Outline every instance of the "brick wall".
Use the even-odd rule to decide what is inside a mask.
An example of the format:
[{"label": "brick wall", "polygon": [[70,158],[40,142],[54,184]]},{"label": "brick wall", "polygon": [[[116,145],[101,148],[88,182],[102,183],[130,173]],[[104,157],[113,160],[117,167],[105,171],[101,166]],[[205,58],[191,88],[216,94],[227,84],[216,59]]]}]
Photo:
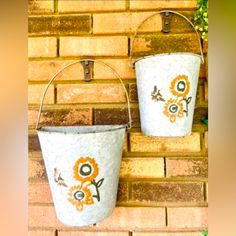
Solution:
[{"label": "brick wall", "polygon": [[[208,149],[207,140],[207,126],[200,121],[207,113],[208,94],[206,65],[202,66],[200,75],[194,119],[192,136],[182,138],[154,138],[146,137],[141,134],[137,99],[136,82],[134,72],[128,65],[128,58],[130,54],[130,43],[134,31],[141,21],[159,9],[172,9],[183,13],[192,20],[197,1],[186,0],[182,1],[162,0],[151,1],[130,0],[96,1],[32,0],[29,4],[29,32],[28,51],[29,59],[28,74],[29,88],[28,93],[29,109],[28,113],[29,135],[29,159],[28,163],[29,187],[29,236],[90,236],[94,235],[103,236],[200,236],[202,231],[207,225],[207,153]],[[63,66],[84,57],[92,57],[103,61],[111,65],[122,77],[129,93],[132,108],[133,128],[128,132],[124,147],[119,186],[117,206],[112,215],[104,221],[88,227],[76,228],[67,227],[59,222],[56,217],[41,153],[38,139],[34,129],[40,101],[45,86],[51,77]],[[41,121],[41,125],[78,125],[101,124],[118,124],[127,122],[127,116],[124,92],[114,75],[95,62],[93,80],[89,83],[83,82],[83,71],[81,65],[77,64],[73,66],[60,75],[50,88],[47,95]],[[134,46],[134,56],[171,51],[186,51],[199,52],[195,36],[189,25],[175,15],[172,20],[172,32],[166,36],[161,33],[161,19],[159,15],[144,24]],[[206,57],[208,44],[204,44],[204,52]]]}]

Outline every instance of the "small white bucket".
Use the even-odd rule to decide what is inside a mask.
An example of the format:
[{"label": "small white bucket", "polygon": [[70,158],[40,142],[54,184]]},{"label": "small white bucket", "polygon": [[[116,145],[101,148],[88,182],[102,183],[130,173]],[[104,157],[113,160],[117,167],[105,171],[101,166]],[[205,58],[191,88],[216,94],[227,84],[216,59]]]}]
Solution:
[{"label": "small white bucket", "polygon": [[57,217],[63,224],[71,226],[86,226],[100,221],[109,216],[112,212],[116,204],[120,165],[126,128],[131,128],[131,123],[130,108],[128,94],[120,77],[111,67],[101,61],[101,63],[113,71],[117,75],[125,90],[128,105],[129,125],[112,125],[82,126],[38,127],[43,105],[44,98],[50,85],[56,77],[63,69],[82,61],[100,61],[89,59],[78,61],[67,66],[58,72],[50,81],[44,93],[40,109],[36,127],[41,147],[50,187]]},{"label": "small white bucket", "polygon": [[[200,46],[201,56],[193,53],[171,53],[152,55],[135,60],[135,68],[137,83],[139,107],[141,124],[141,129],[144,134],[150,136],[185,136],[191,134],[196,95],[201,61],[203,62],[203,54],[200,39],[197,31],[195,30],[197,34]],[[195,29],[191,21],[181,14],[171,11],[162,11],[159,13],[167,12],[171,12],[181,16],[190,23],[193,27]],[[157,13],[144,20],[138,28],[148,19],[157,14]],[[135,38],[137,31],[136,32],[133,39]]]}]

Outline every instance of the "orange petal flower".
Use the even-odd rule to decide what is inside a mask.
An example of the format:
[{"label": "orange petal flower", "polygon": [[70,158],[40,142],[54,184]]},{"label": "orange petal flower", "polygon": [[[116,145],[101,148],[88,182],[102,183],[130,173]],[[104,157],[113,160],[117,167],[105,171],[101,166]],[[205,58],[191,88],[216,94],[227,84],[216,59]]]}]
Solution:
[{"label": "orange petal flower", "polygon": [[184,75],[180,75],[176,77],[171,83],[170,89],[173,95],[177,96],[178,97],[184,97],[189,93],[190,87],[190,83],[188,79],[188,76]]},{"label": "orange petal flower", "polygon": [[94,159],[89,157],[83,157],[79,159],[78,159],[75,164],[73,168],[73,175],[75,179],[82,182],[83,183],[89,181],[91,182],[93,179],[97,177],[98,173],[98,166]]},{"label": "orange petal flower", "polygon": [[74,205],[75,205],[77,210],[82,212],[84,204],[85,205],[91,205],[94,203],[91,192],[90,191],[87,187],[82,187],[82,185],[76,185],[78,186],[73,186],[69,189],[68,196],[69,196],[68,201]]},{"label": "orange petal flower", "polygon": [[174,123],[176,121],[176,117],[183,117],[184,113],[183,115],[183,104],[179,101],[176,99],[169,99],[165,105],[164,108],[163,114],[167,116],[168,117],[169,117],[171,123]]}]

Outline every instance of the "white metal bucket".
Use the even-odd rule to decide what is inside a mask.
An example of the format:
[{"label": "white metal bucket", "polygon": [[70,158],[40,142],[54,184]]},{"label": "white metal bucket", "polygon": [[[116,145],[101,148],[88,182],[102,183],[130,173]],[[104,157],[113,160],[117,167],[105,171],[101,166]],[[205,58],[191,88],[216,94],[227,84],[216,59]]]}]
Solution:
[{"label": "white metal bucket", "polygon": [[[196,30],[195,31],[198,37],[201,55],[189,53],[170,53],[153,55],[142,58],[135,61],[135,70],[137,82],[138,96],[141,124],[141,129],[144,134],[150,136],[185,136],[191,134],[197,88],[201,61],[203,62],[203,54],[199,36]],[[162,11],[159,13],[167,12],[175,13],[181,16],[189,22],[194,27],[191,21],[181,14],[171,11]],[[148,19],[158,13],[157,13],[147,18],[138,28]],[[137,30],[134,37],[135,38]]]},{"label": "white metal bucket", "polygon": [[[44,98],[48,88],[52,82],[62,70],[52,78],[46,89],[42,100],[36,127],[38,134],[53,200],[57,217],[63,223],[70,226],[84,226],[96,223],[109,216],[112,212],[116,204],[120,165],[126,128],[131,128],[131,123],[130,108],[128,94],[122,81],[119,75],[115,72],[124,87],[128,105],[129,125],[70,126],[48,127],[38,128]],[[106,66],[114,71],[111,67],[104,63],[100,62]],[[63,68],[64,69],[78,62],[78,61]],[[91,61],[100,61],[89,59],[84,59]]]}]

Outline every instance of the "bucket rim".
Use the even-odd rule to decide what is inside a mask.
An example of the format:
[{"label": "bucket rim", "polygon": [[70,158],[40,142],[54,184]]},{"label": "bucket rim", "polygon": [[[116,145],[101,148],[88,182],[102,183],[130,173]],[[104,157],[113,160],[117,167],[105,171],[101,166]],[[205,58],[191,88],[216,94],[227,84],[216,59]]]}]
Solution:
[{"label": "bucket rim", "polygon": [[[122,129],[127,129],[129,125],[125,124],[123,125],[93,125],[75,126],[47,126],[41,127],[38,129],[37,130],[38,133],[58,134],[71,135],[77,135],[90,134],[101,133],[105,133],[114,131]],[[89,131],[89,130],[81,132],[82,131],[75,132],[75,131],[73,132],[69,130],[67,131],[63,130],[63,128],[81,128],[81,129],[85,128],[89,129],[90,128],[95,128],[97,127],[105,127],[108,129],[100,130]],[[61,131],[59,130],[53,130],[53,128],[56,129],[62,129]],[[52,130],[49,129],[51,128]]]},{"label": "bucket rim", "polygon": [[185,52],[172,52],[170,53],[165,53],[157,54],[153,54],[146,56],[141,57],[135,60],[134,63],[135,65],[135,63],[145,59],[147,59],[151,57],[160,56],[176,55],[182,55],[195,56],[199,57],[201,61],[201,55],[193,53]]}]

